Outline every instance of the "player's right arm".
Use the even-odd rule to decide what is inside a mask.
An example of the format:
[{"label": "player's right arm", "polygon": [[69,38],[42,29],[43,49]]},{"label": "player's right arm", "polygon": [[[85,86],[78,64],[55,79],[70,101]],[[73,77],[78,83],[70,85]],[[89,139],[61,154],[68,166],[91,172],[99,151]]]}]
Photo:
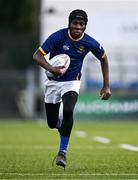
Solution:
[{"label": "player's right arm", "polygon": [[54,67],[47,62],[45,58],[45,55],[51,52],[56,48],[58,44],[61,40],[61,32],[58,32],[58,31],[54,33],[49,36],[41,46],[42,47],[39,47],[36,51],[33,56],[33,59],[43,68],[51,72],[52,73],[56,76],[62,75],[65,71],[65,67],[61,66],[58,67]]},{"label": "player's right arm", "polygon": [[54,67],[47,62],[44,56],[47,55],[42,51],[41,47],[36,50],[36,51],[33,55],[33,59],[43,68],[49,71],[55,75],[58,76],[63,74],[65,70],[65,69],[64,65],[62,68],[62,66],[56,67]]},{"label": "player's right arm", "polygon": [[37,49],[35,53],[33,54],[33,58],[39,65],[45,69],[50,71],[51,72],[53,67],[45,60],[44,55],[40,50],[41,49]]}]

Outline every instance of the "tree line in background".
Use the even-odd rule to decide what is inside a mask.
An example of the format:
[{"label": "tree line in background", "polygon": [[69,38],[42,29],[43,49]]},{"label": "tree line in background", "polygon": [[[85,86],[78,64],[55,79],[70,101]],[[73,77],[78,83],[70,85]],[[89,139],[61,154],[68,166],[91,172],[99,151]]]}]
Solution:
[{"label": "tree line in background", "polygon": [[27,68],[33,64],[32,57],[32,55],[39,41],[39,13],[40,1],[34,0],[0,0],[0,60],[0,69],[14,69],[19,70],[17,69],[22,69],[22,70]]}]

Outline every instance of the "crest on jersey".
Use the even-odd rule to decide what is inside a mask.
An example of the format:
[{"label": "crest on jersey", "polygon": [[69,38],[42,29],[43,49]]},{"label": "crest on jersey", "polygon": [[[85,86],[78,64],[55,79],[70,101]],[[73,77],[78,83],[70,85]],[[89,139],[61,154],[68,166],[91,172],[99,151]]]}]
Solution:
[{"label": "crest on jersey", "polygon": [[81,45],[78,50],[78,53],[82,53],[81,54],[85,52],[85,50],[84,46]]}]

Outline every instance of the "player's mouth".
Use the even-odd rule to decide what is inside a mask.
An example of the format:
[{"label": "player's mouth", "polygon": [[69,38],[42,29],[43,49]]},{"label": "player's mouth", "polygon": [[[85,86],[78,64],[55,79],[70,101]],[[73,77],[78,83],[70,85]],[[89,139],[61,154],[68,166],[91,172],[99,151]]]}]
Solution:
[{"label": "player's mouth", "polygon": [[78,39],[82,37],[84,31],[79,29],[71,29],[70,34],[73,39]]},{"label": "player's mouth", "polygon": [[83,33],[81,30],[74,30],[74,34],[79,35]]},{"label": "player's mouth", "polygon": [[73,35],[77,37],[81,37],[83,33],[83,31],[79,30],[74,30],[73,33]]}]

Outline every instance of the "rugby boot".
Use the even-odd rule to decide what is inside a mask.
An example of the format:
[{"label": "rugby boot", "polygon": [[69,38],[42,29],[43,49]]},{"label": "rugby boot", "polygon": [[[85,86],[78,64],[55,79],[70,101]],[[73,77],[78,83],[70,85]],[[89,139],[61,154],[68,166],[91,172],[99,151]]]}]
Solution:
[{"label": "rugby boot", "polygon": [[59,152],[57,156],[56,157],[56,165],[61,166],[65,169],[67,163],[66,160],[66,154],[63,152]]}]

